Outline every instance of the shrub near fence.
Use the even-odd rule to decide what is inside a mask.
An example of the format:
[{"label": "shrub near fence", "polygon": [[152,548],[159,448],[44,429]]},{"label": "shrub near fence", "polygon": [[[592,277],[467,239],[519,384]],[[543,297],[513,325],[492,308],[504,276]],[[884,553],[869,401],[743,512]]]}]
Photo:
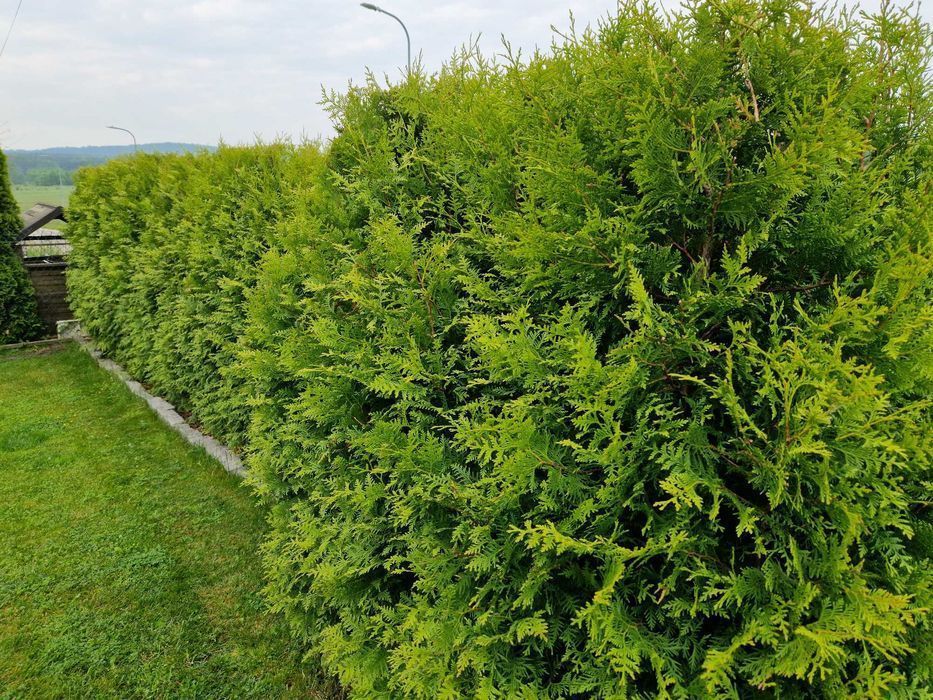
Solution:
[{"label": "shrub near fence", "polygon": [[839,19],[790,1],[700,3],[670,21],[630,6],[599,30],[521,64],[492,65],[466,52],[435,77],[414,76],[396,87],[355,89],[331,104],[339,134],[322,156],[314,148],[262,147],[180,158],[143,156],[84,173],[72,204],[72,292],[77,313],[104,347],[247,453],[256,491],[275,505],[264,553],[270,601],[355,695],[411,697],[919,697],[931,689],[930,381],[932,375],[929,29],[896,10],[870,20]]},{"label": "shrub near fence", "polygon": [[35,292],[24,268],[12,245],[17,238],[23,224],[19,208],[11,189],[5,154],[0,150],[0,345],[35,340],[42,335],[42,326],[39,319]]}]

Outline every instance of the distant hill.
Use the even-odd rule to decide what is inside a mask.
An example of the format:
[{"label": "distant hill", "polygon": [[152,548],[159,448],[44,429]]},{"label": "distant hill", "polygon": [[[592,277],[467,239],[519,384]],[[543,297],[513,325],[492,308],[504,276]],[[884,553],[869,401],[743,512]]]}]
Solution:
[{"label": "distant hill", "polygon": [[[83,167],[98,165],[115,158],[134,153],[134,145],[122,145],[71,147],[59,147],[35,150],[6,150],[12,184],[27,185],[46,185],[71,184],[74,172]],[[214,150],[214,147],[196,144],[170,142],[141,144],[137,150],[148,153],[181,153]]]}]

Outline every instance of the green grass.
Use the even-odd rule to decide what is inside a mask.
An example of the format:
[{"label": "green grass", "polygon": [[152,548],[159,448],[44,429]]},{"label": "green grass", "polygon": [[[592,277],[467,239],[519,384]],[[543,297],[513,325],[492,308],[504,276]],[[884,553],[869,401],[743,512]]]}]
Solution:
[{"label": "green grass", "polygon": [[[70,196],[74,190],[74,186],[45,186],[15,185],[13,189],[15,197],[23,213],[37,203],[42,203],[67,207]],[[58,230],[62,228],[62,222],[54,222],[46,227]]]},{"label": "green grass", "polygon": [[266,614],[258,593],[261,584],[257,550],[265,517],[239,482],[159,422],[146,406],[75,346],[64,349],[0,353],[0,698],[107,697],[273,698],[330,696],[312,669],[304,669],[280,622]]},{"label": "green grass", "polygon": [[38,203],[66,206],[74,188],[73,186],[45,186],[15,185],[14,190],[14,195],[22,211],[26,210]]}]

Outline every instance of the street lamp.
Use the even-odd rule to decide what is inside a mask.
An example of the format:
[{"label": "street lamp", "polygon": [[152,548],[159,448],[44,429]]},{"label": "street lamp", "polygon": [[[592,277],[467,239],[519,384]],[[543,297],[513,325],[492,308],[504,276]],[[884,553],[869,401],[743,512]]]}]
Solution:
[{"label": "street lamp", "polygon": [[134,145],[134,152],[138,150],[137,141],[135,136],[132,131],[121,127],[115,126],[107,126],[108,129],[122,131],[129,134],[132,137]]},{"label": "street lamp", "polygon": [[361,7],[369,10],[387,15],[396,20],[402,27],[406,35],[407,47],[407,63],[408,73],[411,74],[411,45],[410,36],[406,26],[399,17],[371,3],[366,2],[361,3]]}]

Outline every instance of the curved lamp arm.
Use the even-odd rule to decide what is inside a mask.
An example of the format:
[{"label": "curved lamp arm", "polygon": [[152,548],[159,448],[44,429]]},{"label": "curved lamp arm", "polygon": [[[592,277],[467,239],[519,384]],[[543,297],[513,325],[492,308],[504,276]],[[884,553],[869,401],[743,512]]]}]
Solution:
[{"label": "curved lamp arm", "polygon": [[396,20],[402,27],[406,37],[407,45],[407,69],[409,74],[411,71],[411,45],[410,36],[406,26],[402,20],[398,16],[379,7],[371,3],[366,2],[361,3],[361,7],[376,12],[384,14]]},{"label": "curved lamp arm", "polygon": [[128,129],[116,126],[108,126],[105,128],[121,131],[129,134],[132,138],[134,145],[134,151],[138,151],[138,147],[136,138],[132,131]]}]

